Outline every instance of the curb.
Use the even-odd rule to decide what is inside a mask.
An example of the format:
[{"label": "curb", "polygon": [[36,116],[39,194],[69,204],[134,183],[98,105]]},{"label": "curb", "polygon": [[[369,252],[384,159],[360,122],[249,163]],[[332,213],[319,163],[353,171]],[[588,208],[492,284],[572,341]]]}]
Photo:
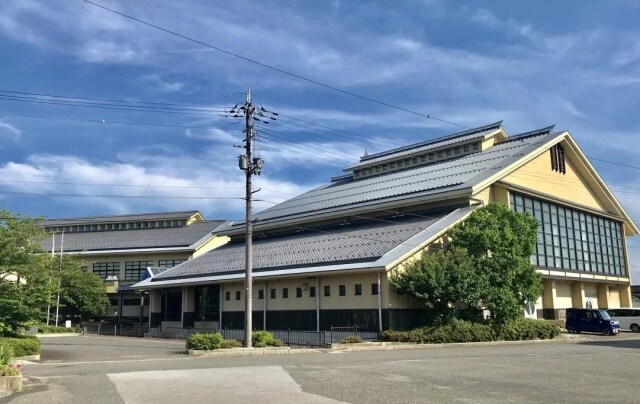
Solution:
[{"label": "curb", "polygon": [[288,347],[272,348],[240,348],[222,349],[209,351],[203,350],[185,350],[189,356],[210,357],[224,357],[245,356],[268,355],[281,355],[311,353],[352,352],[369,351],[406,350],[417,349],[433,349],[453,347],[495,346],[514,345],[578,343],[592,341],[587,337],[573,336],[571,337],[563,337],[547,340],[492,341],[482,342],[454,343],[430,344],[425,344],[394,342],[367,342],[355,344],[333,344],[331,348],[292,348]]},{"label": "curb", "polygon": [[203,350],[186,350],[186,353],[190,356],[213,357],[226,357],[245,356],[268,355],[283,355],[307,353],[320,353],[327,350],[312,348],[296,348],[284,347],[270,348],[266,348],[241,348],[221,349],[209,351]]},{"label": "curb", "polygon": [[39,338],[46,338],[65,337],[76,336],[80,336],[83,334],[79,333],[52,333],[48,334],[33,334],[35,335]]}]

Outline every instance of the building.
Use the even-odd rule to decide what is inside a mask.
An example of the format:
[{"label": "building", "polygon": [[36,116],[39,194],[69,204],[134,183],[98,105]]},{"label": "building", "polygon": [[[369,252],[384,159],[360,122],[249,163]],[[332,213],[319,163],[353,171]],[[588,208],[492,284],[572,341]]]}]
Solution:
[{"label": "building", "polygon": [[[625,238],[639,233],[637,228],[567,131],[554,131],[549,127],[509,137],[499,122],[451,135],[367,156],[324,185],[265,210],[255,215],[253,267],[253,323],[255,328],[321,330],[334,326],[351,326],[372,330],[408,328],[419,320],[420,312],[412,302],[394,292],[388,282],[390,272],[433,248],[439,248],[448,229],[468,216],[476,207],[492,202],[504,204],[517,211],[529,211],[539,222],[537,252],[530,258],[544,278],[544,294],[528,311],[528,315],[549,319],[564,318],[564,309],[572,307],[626,307],[631,305],[629,270]],[[227,222],[215,232],[230,237],[229,243],[135,285],[136,289],[147,291],[151,294],[150,328],[162,330],[171,327],[198,328],[244,328],[244,222]],[[181,318],[172,322],[163,310],[162,297],[174,307],[181,307]]]},{"label": "building", "polygon": [[640,285],[632,285],[631,288],[632,299],[632,303],[631,307],[633,307],[640,308]]},{"label": "building", "polygon": [[[227,237],[212,235],[213,230],[224,222],[219,220],[208,221],[197,211],[180,212],[156,213],[46,220],[40,223],[51,236],[45,239],[42,246],[47,251],[53,251],[76,255],[82,259],[87,269],[100,276],[104,281],[111,305],[107,316],[139,321],[140,317],[148,317],[148,300],[129,287],[149,274],[159,273],[160,269],[148,270],[149,267],[170,268],[200,255],[227,242]],[[141,316],[141,299],[143,304],[143,311]]]}]

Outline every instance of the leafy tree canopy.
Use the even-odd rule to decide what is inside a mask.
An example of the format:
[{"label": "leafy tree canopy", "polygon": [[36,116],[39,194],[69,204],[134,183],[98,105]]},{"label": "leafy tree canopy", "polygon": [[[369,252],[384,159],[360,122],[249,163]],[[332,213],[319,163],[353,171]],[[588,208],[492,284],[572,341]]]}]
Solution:
[{"label": "leafy tree canopy", "polygon": [[450,241],[443,251],[425,255],[420,259],[406,266],[405,271],[399,271],[391,277],[391,283],[398,292],[408,294],[429,308],[434,322],[446,322],[455,317],[466,317],[471,312],[488,309],[496,323],[502,323],[519,317],[525,301],[535,300],[542,294],[542,281],[534,266],[530,262],[530,256],[534,252],[537,236],[537,221],[527,213],[515,213],[502,205],[490,204],[476,210],[463,222],[453,227],[448,234]]}]

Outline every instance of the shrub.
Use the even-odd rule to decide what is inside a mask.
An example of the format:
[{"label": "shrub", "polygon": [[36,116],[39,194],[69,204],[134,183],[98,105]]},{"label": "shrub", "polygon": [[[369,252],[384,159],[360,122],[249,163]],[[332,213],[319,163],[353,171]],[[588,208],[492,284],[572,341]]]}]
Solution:
[{"label": "shrub", "polygon": [[458,320],[454,320],[450,323],[445,325],[434,327],[426,327],[415,329],[409,332],[409,337],[410,341],[418,343],[443,343],[468,342],[491,341],[495,339],[491,327],[487,324]]},{"label": "shrub", "polygon": [[13,347],[8,343],[4,342],[0,344],[0,376],[17,376],[21,374],[20,370],[18,365],[12,365],[11,363],[14,358],[14,352]]},{"label": "shrub", "polygon": [[220,333],[194,333],[187,338],[186,343],[186,349],[203,350],[213,350],[221,348],[222,343],[224,339]]},{"label": "shrub", "polygon": [[386,331],[382,331],[378,339],[382,341],[397,342],[410,342],[409,333],[410,332],[404,331],[384,330]]},{"label": "shrub", "polygon": [[271,346],[274,342],[274,338],[272,333],[267,331],[257,331],[252,334],[252,347],[264,347]]},{"label": "shrub", "polygon": [[270,342],[269,346],[276,347],[282,347],[284,346],[284,342],[280,339],[275,338]]},{"label": "shrub", "polygon": [[350,335],[352,336],[348,336],[340,342],[343,344],[358,343],[362,343],[363,341],[363,340],[360,336],[356,335]]},{"label": "shrub", "polygon": [[508,322],[496,329],[496,332],[499,338],[503,340],[521,340],[544,339],[552,339],[559,335],[560,331],[559,327],[556,324],[542,320],[535,320],[523,318]]},{"label": "shrub", "polygon": [[417,328],[408,332],[390,331],[381,332],[380,340],[386,341],[430,343],[477,342],[499,340],[510,340],[552,339],[559,335],[560,331],[559,327],[553,323],[541,320],[517,319],[494,327],[488,323],[482,323],[459,320],[454,320],[443,326]]},{"label": "shrub", "polygon": [[225,339],[221,342],[220,347],[222,349],[228,349],[241,347],[243,346],[241,342],[237,340],[233,339]]},{"label": "shrub", "polygon": [[13,350],[13,352],[16,357],[20,357],[39,354],[41,345],[40,341],[34,336],[20,336],[22,337],[8,338],[0,338],[0,344],[5,344],[10,345]]},{"label": "shrub", "polygon": [[40,334],[45,334],[68,333],[76,333],[80,332],[80,327],[77,325],[71,327],[71,328],[51,326],[49,325],[38,325],[37,327],[39,335]]},{"label": "shrub", "polygon": [[2,343],[1,345],[0,343],[0,368],[2,369],[6,367],[10,364],[14,357],[14,351],[12,346],[6,343]]}]

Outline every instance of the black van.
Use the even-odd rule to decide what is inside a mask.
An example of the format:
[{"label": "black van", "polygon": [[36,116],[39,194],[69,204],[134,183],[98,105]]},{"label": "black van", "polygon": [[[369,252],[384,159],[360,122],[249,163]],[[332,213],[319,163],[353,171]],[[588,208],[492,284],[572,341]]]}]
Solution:
[{"label": "black van", "polygon": [[606,310],[598,309],[591,309],[571,308],[566,310],[566,315],[565,328],[570,333],[579,333],[583,331],[588,332],[601,333],[604,335],[617,335],[620,331],[619,321],[612,321]]}]

